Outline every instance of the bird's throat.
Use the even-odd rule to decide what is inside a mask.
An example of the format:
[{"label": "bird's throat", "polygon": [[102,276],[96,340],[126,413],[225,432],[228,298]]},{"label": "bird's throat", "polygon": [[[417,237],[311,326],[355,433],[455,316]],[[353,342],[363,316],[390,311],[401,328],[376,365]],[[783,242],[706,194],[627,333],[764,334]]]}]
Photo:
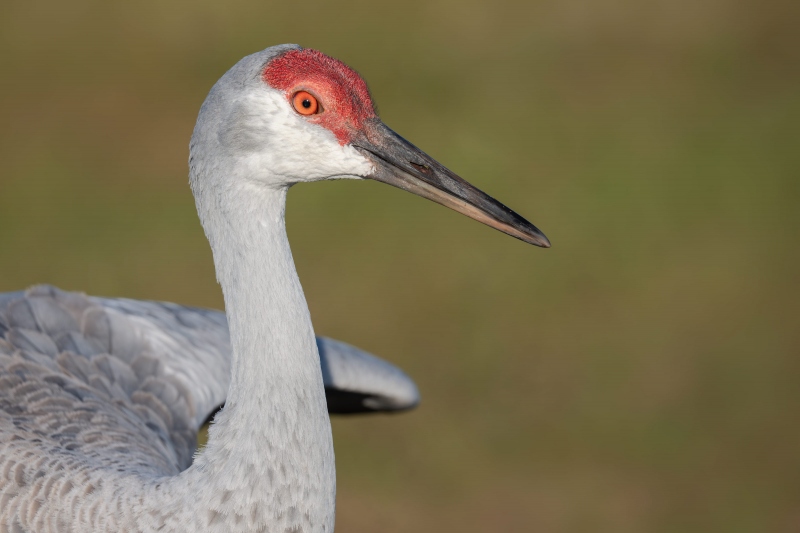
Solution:
[{"label": "bird's throat", "polygon": [[335,473],[332,438],[316,344],[307,304],[295,268],[285,229],[284,216],[286,189],[253,188],[232,193],[211,219],[201,216],[213,250],[217,276],[223,290],[233,351],[231,383],[226,405],[210,428],[208,445],[193,467],[202,472],[203,482],[214,486],[218,497],[208,503],[209,508],[223,516],[233,513],[242,517],[254,528],[266,523],[267,531],[333,532]]}]

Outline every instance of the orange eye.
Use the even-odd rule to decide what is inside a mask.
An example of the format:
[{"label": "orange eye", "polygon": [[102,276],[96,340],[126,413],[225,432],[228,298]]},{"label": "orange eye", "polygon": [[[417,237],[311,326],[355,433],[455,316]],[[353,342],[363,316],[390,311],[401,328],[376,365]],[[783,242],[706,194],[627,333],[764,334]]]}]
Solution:
[{"label": "orange eye", "polygon": [[319,110],[319,105],[317,99],[309,93],[305,91],[298,91],[293,97],[292,101],[295,110],[302,115],[311,115],[317,113]]}]

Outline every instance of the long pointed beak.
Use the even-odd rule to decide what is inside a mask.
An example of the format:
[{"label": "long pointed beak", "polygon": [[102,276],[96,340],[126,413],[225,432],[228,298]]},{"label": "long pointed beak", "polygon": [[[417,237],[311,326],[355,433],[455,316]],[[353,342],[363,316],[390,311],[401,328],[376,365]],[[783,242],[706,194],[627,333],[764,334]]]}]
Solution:
[{"label": "long pointed beak", "polygon": [[351,143],[375,164],[375,172],[368,177],[408,191],[450,208],[500,231],[533,245],[548,248],[550,243],[546,236],[531,223],[504,205],[465,181],[386,126],[377,118],[368,120],[361,134]]}]

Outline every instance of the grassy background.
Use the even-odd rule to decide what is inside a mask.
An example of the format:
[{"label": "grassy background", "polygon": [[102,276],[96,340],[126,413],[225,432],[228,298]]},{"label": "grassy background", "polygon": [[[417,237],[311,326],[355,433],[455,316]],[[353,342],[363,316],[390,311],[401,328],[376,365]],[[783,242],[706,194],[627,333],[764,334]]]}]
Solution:
[{"label": "grassy background", "polygon": [[339,478],[338,532],[574,532],[799,531],[800,527],[800,286],[798,239],[800,184],[800,40],[797,2],[745,0],[632,0],[452,1],[275,3],[246,1],[210,2],[5,0],[0,10],[0,291],[45,282],[87,292],[221,307],[221,297],[187,184],[187,144],[199,106],[213,82],[241,56],[279,42],[298,42],[341,58],[366,76],[386,123],[460,174],[532,220],[553,240],[553,250],[534,249],[428,202],[376,183],[343,182],[298,186],[289,195],[288,228],[317,331],[363,347],[402,366],[417,380],[424,398],[419,411],[399,416],[334,421]]}]

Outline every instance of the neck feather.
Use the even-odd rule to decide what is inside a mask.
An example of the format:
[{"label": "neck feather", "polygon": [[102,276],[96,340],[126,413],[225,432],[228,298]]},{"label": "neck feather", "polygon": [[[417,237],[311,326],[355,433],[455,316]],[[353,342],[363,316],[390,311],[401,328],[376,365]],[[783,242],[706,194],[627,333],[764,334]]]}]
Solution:
[{"label": "neck feather", "polygon": [[[333,532],[335,497],[335,470],[331,431],[314,333],[304,295],[295,268],[285,229],[284,213],[287,188],[271,189],[249,183],[207,199],[195,190],[200,216],[213,250],[217,276],[224,295],[233,351],[231,384],[225,407],[209,430],[209,444],[186,473],[185,481],[196,485],[188,490],[204,494],[198,503],[212,525],[217,521],[225,531],[234,531],[233,520],[246,531],[265,527],[267,531]],[[213,212],[206,212],[209,205],[215,206]]]}]

